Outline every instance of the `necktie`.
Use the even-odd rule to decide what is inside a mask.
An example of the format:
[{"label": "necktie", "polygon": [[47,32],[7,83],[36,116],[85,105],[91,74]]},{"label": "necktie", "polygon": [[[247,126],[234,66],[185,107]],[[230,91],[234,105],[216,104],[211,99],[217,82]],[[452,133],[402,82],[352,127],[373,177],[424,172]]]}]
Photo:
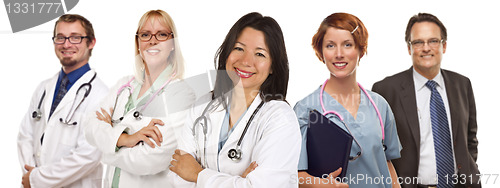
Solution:
[{"label": "necktie", "polygon": [[[50,118],[56,108],[64,96],[67,92],[67,91],[66,87],[69,81],[67,77],[67,75],[64,75],[59,86],[59,90],[52,104],[50,112],[49,117]],[[42,145],[43,143],[44,133],[43,133],[40,139],[41,143]]]},{"label": "necktie", "polygon": [[431,90],[430,105],[430,110],[432,129],[434,142],[436,162],[437,171],[438,179],[438,188],[453,188],[453,185],[451,181],[452,176],[454,172],[453,156],[452,149],[450,131],[445,107],[442,99],[439,93],[436,88],[437,84],[434,80],[429,80],[425,85]]},{"label": "necktie", "polygon": [[51,110],[49,116],[50,117],[60,102],[67,92],[67,91],[66,87],[69,81],[67,77],[67,75],[64,75],[61,81],[59,88],[59,90],[55,98],[51,107]]}]

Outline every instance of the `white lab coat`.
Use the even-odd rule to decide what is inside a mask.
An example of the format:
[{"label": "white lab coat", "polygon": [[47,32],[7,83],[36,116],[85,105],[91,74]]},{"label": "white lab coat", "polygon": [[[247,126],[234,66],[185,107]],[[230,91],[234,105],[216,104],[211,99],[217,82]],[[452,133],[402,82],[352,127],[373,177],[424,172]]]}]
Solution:
[{"label": "white lab coat", "polygon": [[[137,120],[133,115],[137,108],[143,108],[140,101],[137,107],[124,114],[125,106],[128,100],[129,94],[127,88],[121,94],[116,105],[115,113],[113,119],[124,117],[120,123],[115,123],[113,127],[107,123],[101,121],[94,117],[90,119],[89,125],[86,131],[86,136],[89,142],[103,152],[103,157],[102,162],[108,165],[104,183],[104,187],[111,187],[115,170],[115,166],[121,168],[121,172],[119,182],[119,187],[168,187],[169,183],[166,177],[171,158],[177,146],[176,133],[177,135],[184,122],[189,108],[195,100],[195,96],[191,88],[183,81],[177,79],[171,81],[152,101],[142,112],[143,116],[141,120]],[[117,141],[122,132],[133,134],[149,124],[152,119],[159,119],[164,122],[164,126],[157,125],[163,136],[163,141],[159,147],[157,145],[153,148],[146,144],[140,144],[131,148],[123,147],[115,151]],[[102,102],[100,106],[107,111],[114,106],[118,90],[122,86],[131,80],[132,76],[121,79],[111,90],[108,95]],[[130,85],[135,86],[134,90],[140,90],[140,85],[134,79]]]},{"label": "white lab coat", "polygon": [[[235,162],[228,158],[228,150],[235,148],[249,118],[262,100],[259,95],[254,100],[245,114],[236,126],[219,153],[218,152],[218,145],[220,132],[226,111],[220,104],[217,109],[208,112],[206,116],[208,127],[206,155],[208,167],[199,173],[196,185],[187,182],[173,172],[169,174],[170,181],[177,187],[236,187],[240,188],[247,187],[297,187],[297,169],[301,144],[301,136],[297,119],[293,110],[286,102],[274,100],[265,103],[256,115],[251,123],[241,144],[242,156],[241,161]],[[197,118],[201,116],[203,111],[211,99],[210,94],[203,97],[191,110],[187,119],[183,133],[179,140],[179,148],[194,156],[198,161],[206,167],[205,160],[203,153],[204,142],[202,126],[197,123],[196,128],[196,135],[193,139],[193,124]],[[257,163],[258,167],[244,178],[240,177],[253,160]]]},{"label": "white lab coat", "polygon": [[[94,75],[95,71],[91,70],[78,79],[65,95],[53,113],[50,119],[48,119],[58,77],[58,74],[49,79],[42,82],[35,91],[31,100],[30,106],[21,124],[18,136],[18,155],[23,174],[27,172],[24,168],[24,164],[37,167],[31,172],[30,179],[31,187],[100,187],[102,179],[102,166],[100,162],[101,154],[96,148],[88,144],[84,136],[84,121],[87,110],[93,110],[108,90],[104,83],[97,77],[91,83],[92,87],[91,92],[74,114],[72,121],[76,121],[78,125],[67,125],[60,122],[60,118],[66,118],[70,110],[76,95],[78,88],[83,84],[89,82]],[[46,93],[41,106],[42,117],[39,121],[31,117],[33,111],[37,109],[40,99],[45,89]],[[75,102],[75,107],[80,102],[83,97],[84,89],[82,89]],[[44,131],[45,133],[42,146],[40,139]]]}]

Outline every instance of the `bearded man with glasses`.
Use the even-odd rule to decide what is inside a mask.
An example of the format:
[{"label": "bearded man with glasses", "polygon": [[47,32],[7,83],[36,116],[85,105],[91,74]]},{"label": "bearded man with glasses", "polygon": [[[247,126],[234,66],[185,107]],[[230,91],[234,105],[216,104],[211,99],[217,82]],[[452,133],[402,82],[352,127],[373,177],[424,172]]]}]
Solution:
[{"label": "bearded man with glasses", "polygon": [[19,159],[23,173],[22,182],[23,187],[101,187],[102,177],[101,152],[87,142],[84,135],[84,129],[87,120],[86,116],[89,112],[93,112],[108,90],[107,86],[97,77],[95,71],[91,69],[88,63],[93,48],[96,42],[92,25],[87,19],[79,15],[67,14],[60,17],[56,22],[52,39],[55,52],[62,66],[60,71],[52,77],[39,84],[32,97],[28,111],[21,123],[17,141]]}]

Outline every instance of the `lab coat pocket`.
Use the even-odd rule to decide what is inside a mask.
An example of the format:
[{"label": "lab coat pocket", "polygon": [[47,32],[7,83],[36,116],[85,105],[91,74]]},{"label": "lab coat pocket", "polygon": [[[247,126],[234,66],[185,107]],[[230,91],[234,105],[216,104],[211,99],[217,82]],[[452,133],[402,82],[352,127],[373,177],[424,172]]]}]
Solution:
[{"label": "lab coat pocket", "polygon": [[[59,121],[59,124],[56,129],[57,134],[56,134],[52,136],[59,137],[59,142],[57,143],[61,143],[63,145],[71,147],[75,147],[78,143],[78,139],[82,130],[84,130],[80,127],[83,126],[80,122],[82,122],[81,113],[75,113],[73,117],[73,118],[67,120],[71,123],[64,123],[64,119],[63,122]],[[73,122],[77,122],[74,125]]]}]

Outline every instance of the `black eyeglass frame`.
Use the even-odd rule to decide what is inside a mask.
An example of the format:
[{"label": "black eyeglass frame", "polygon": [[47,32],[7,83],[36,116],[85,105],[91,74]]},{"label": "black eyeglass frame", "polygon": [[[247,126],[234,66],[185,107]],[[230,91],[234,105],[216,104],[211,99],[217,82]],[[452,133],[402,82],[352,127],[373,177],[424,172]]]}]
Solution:
[{"label": "black eyeglass frame", "polygon": [[[67,40],[72,44],[81,44],[81,42],[82,42],[84,38],[90,38],[87,36],[71,36],[67,37],[61,36],[56,36],[52,37],[52,42],[53,40],[54,44],[64,44],[66,41]],[[76,37],[80,38],[79,42],[72,42],[70,38],[78,38]],[[64,38],[64,41],[62,42],[56,42],[56,39],[60,37],[60,38]]]}]

